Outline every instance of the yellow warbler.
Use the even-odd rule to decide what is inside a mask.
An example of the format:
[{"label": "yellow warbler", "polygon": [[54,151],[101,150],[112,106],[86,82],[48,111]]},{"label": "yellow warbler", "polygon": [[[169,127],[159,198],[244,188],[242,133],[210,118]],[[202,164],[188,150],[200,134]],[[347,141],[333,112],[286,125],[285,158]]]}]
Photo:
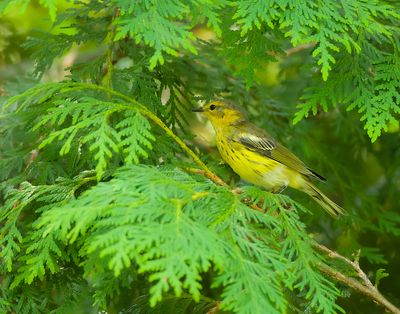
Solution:
[{"label": "yellow warbler", "polygon": [[282,190],[288,186],[302,191],[308,194],[330,214],[334,216],[345,213],[343,209],[332,201],[326,196],[316,187],[312,184],[311,179],[315,179],[325,181],[325,178],[318,174],[307,166],[296,156],[267,133],[261,129],[247,121],[245,114],[233,105],[225,101],[215,100],[198,109],[193,109],[194,112],[200,112],[207,116],[211,123],[216,133],[216,140],[218,149],[222,157],[241,178],[249,182],[267,189],[277,192]]}]

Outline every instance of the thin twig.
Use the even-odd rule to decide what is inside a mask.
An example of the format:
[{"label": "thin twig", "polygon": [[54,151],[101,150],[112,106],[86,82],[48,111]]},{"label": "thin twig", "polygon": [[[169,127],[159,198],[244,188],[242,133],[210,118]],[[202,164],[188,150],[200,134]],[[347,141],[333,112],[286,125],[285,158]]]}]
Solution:
[{"label": "thin twig", "polygon": [[368,277],[365,273],[360,267],[358,260],[359,260],[359,252],[357,253],[354,261],[347,258],[321,244],[314,242],[312,245],[320,251],[326,254],[329,258],[334,259],[338,259],[351,266],[356,272],[361,282],[353,278],[347,276],[341,273],[322,263],[318,265],[319,269],[333,278],[360,292],[374,300],[378,303],[383,306],[389,311],[396,314],[400,314],[400,309],[398,308],[385,298],[371,282]]},{"label": "thin twig", "polygon": [[38,156],[39,155],[39,151],[36,149],[35,149],[31,151],[30,154],[29,158],[25,166],[24,171],[29,168],[29,167],[34,161]]},{"label": "thin twig", "polygon": [[305,44],[290,48],[286,50],[285,49],[286,56],[290,56],[297,53],[310,48],[314,47],[317,43],[316,42],[313,42]]},{"label": "thin twig", "polygon": [[[250,199],[243,198],[242,201],[244,203],[253,209],[263,213],[265,213],[265,210],[264,210],[260,207],[257,205],[252,203]],[[200,174],[207,177],[205,171],[201,169],[193,168],[185,168],[186,171],[193,173]],[[233,188],[235,189],[231,189],[230,191],[232,194],[239,195],[243,193],[243,190],[239,188]],[[217,182],[213,182],[216,183],[219,185],[228,186],[226,185],[228,184],[223,181],[224,184],[218,184]]]},{"label": "thin twig", "polygon": [[204,175],[208,178],[215,183],[219,185],[225,186],[227,185],[224,181],[211,171],[191,149],[156,115],[152,112],[146,107],[142,104],[134,99],[121,93],[103,86],[93,84],[83,83],[73,83],[68,85],[72,87],[67,90],[70,91],[74,88],[77,89],[85,89],[100,90],[106,93],[114,95],[126,101],[132,105],[134,109],[142,114],[148,118],[161,128],[163,129],[165,133],[169,136],[191,157],[195,163],[201,167],[204,171]]},{"label": "thin twig", "polygon": [[316,242],[312,245],[321,251],[327,254],[328,256],[329,257],[333,259],[337,259],[341,260],[351,266],[357,273],[360,278],[366,286],[371,288],[375,288],[373,284],[372,284],[367,276],[362,270],[359,265],[359,263],[360,251],[357,251],[357,253],[355,257],[355,260],[353,261],[346,257],[341,255],[340,254],[336,252],[331,250],[325,246]]},{"label": "thin twig", "polygon": [[[111,28],[109,32],[108,31],[107,40],[108,44],[106,62],[107,60],[107,71],[105,76],[104,77],[104,81],[105,85],[108,89],[112,90],[112,85],[113,67],[113,54],[114,42],[113,42],[115,34],[116,28],[113,22],[115,18],[115,17],[119,16],[119,9],[116,9],[113,15],[112,19]],[[110,98],[110,93],[107,93],[108,98]]]},{"label": "thin twig", "polygon": [[216,305],[210,309],[207,313],[208,314],[214,314],[218,313],[219,309],[220,303],[219,301],[214,302],[216,303]]}]

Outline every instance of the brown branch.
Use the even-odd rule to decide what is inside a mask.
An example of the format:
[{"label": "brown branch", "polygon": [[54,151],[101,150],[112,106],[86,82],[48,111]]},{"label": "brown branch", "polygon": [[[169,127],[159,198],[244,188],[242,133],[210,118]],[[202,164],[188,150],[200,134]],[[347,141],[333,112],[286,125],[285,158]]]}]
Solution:
[{"label": "brown branch", "polygon": [[[216,180],[212,177],[210,177],[208,173],[204,170],[195,168],[185,168],[186,171],[193,173],[200,174],[208,178],[212,181],[218,185],[224,186],[228,186],[229,185],[217,176],[214,176],[218,179]],[[253,202],[249,199],[246,198],[241,201],[250,207],[255,210],[263,213],[265,212],[262,208],[257,205],[252,203]],[[231,194],[239,195],[243,193],[243,190],[239,188],[235,188],[230,190]]]},{"label": "brown branch", "polygon": [[316,42],[313,42],[305,44],[290,48],[286,50],[285,51],[287,57],[288,55],[288,57],[292,55],[307,49],[314,47],[317,43]]},{"label": "brown branch", "polygon": [[35,149],[31,151],[30,154],[29,158],[25,166],[24,171],[31,165],[38,156],[39,155],[39,151],[36,149]]},{"label": "brown branch", "polygon": [[220,305],[220,302],[218,301],[214,302],[216,303],[216,305],[210,309],[207,313],[208,314],[214,314],[218,313]]},{"label": "brown branch", "polygon": [[318,265],[319,269],[332,278],[343,283],[348,286],[361,293],[376,301],[376,302],[384,307],[389,311],[396,314],[400,314],[400,309],[394,305],[381,294],[378,290],[371,282],[368,277],[365,273],[360,267],[359,262],[359,258],[360,252],[358,251],[355,257],[355,260],[353,261],[326,247],[314,241],[313,246],[330,258],[333,259],[337,259],[342,261],[353,268],[356,272],[361,282],[353,278],[347,276],[341,273],[322,263]]}]

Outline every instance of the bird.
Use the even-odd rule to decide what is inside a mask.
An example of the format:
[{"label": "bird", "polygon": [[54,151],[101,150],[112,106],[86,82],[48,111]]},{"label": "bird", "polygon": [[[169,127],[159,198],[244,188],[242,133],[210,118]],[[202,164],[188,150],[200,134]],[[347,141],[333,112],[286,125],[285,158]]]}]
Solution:
[{"label": "bird", "polygon": [[201,107],[192,109],[193,112],[198,112],[205,115],[210,121],[216,133],[216,144],[222,158],[243,180],[261,187],[269,191],[280,193],[288,186],[306,193],[314,199],[326,212],[335,217],[344,214],[344,209],[332,201],[313,184],[312,180],[325,181],[327,180],[309,167],[294,154],[265,131],[248,121],[246,114],[230,101],[222,100],[214,100]]}]

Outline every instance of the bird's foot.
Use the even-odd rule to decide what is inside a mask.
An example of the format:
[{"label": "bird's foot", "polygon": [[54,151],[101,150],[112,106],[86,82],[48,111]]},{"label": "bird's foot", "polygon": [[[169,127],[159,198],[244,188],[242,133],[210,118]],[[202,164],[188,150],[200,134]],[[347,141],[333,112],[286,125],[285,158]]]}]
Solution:
[{"label": "bird's foot", "polygon": [[235,194],[239,194],[243,193],[243,189],[239,187],[237,187],[231,190],[231,192]]},{"label": "bird's foot", "polygon": [[271,189],[271,192],[275,194],[277,194],[281,193],[287,188],[288,184],[284,184],[284,185]]}]

